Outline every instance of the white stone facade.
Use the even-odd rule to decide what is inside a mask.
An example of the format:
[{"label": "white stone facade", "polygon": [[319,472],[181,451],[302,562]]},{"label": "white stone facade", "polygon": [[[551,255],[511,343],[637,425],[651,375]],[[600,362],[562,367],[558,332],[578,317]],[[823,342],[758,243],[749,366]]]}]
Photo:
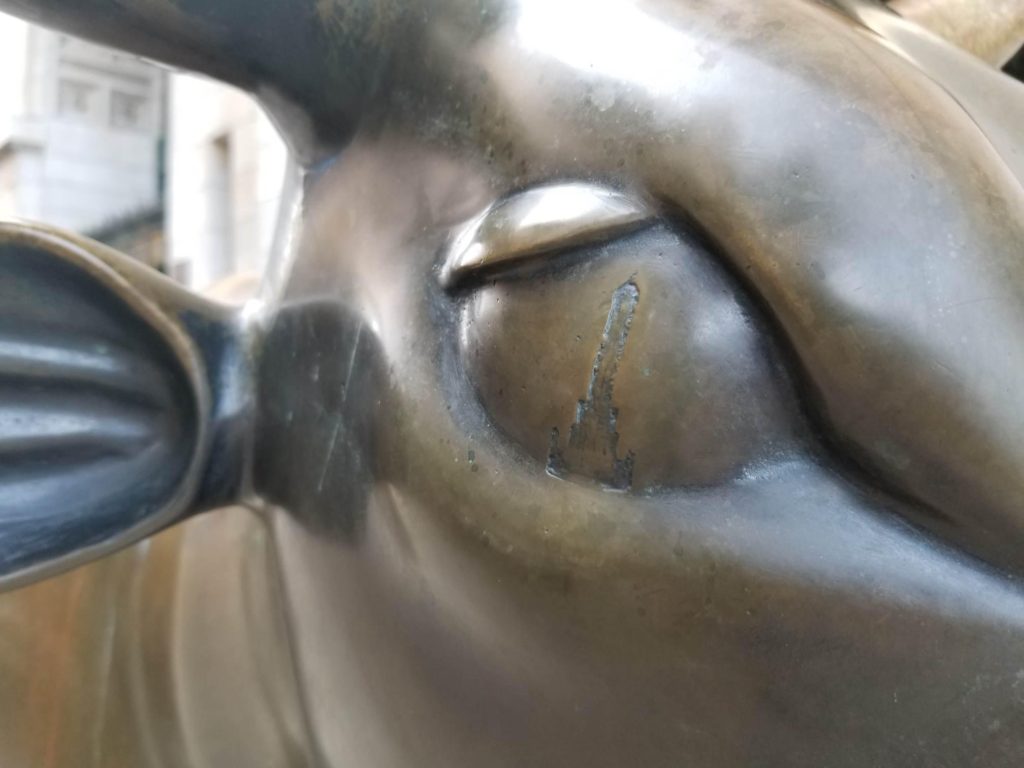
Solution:
[{"label": "white stone facade", "polygon": [[125,55],[3,16],[0,20],[0,64],[5,69],[0,81],[0,217],[35,220],[86,233],[118,220],[159,206],[165,82],[167,76],[157,67]]},{"label": "white stone facade", "polygon": [[203,78],[177,73],[171,77],[170,93],[168,218],[167,223],[168,270],[173,276],[194,288],[202,289],[233,273],[261,271],[271,249],[287,164],[287,152],[276,130],[249,95]]},{"label": "white stone facade", "polygon": [[275,129],[252,99],[241,92],[203,78],[184,74],[170,74],[144,61],[0,15],[0,219],[17,218],[40,221],[87,234],[96,233],[125,218],[166,206],[165,254],[161,258],[168,273],[200,290],[231,274],[261,270],[271,249],[288,155]]}]

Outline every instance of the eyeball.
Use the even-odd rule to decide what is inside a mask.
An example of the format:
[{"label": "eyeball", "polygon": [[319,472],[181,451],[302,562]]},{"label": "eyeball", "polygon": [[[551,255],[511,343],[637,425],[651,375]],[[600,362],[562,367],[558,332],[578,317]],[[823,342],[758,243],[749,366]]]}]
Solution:
[{"label": "eyeball", "polygon": [[[590,196],[592,205],[577,204],[580,215],[560,230],[555,212],[549,211],[543,237],[530,231],[525,249],[514,234],[528,210],[540,222],[545,195],[559,196],[565,214],[565,188],[541,188],[483,214],[454,243],[474,251],[470,260],[464,252],[449,254],[449,262],[461,265],[456,291],[460,314],[460,354],[466,371],[493,426],[554,475],[623,491],[639,492],[680,487],[707,487],[735,480],[804,450],[805,428],[785,365],[768,329],[738,283],[696,236],[612,192],[582,185],[572,185],[576,196]],[[501,233],[497,246],[484,235],[488,229]]]}]

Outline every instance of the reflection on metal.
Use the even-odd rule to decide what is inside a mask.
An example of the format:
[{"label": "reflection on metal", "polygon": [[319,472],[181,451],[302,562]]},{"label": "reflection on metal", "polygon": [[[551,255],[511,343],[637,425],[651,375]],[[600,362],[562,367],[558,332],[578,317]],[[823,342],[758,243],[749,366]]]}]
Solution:
[{"label": "reflection on metal", "polygon": [[470,223],[456,238],[442,268],[441,281],[446,286],[453,286],[470,275],[482,276],[530,258],[553,254],[626,234],[644,225],[652,216],[643,205],[623,195],[599,188],[581,184],[564,184],[537,188],[525,191],[500,202]]},{"label": "reflection on metal", "polygon": [[10,587],[111,552],[181,520],[181,525],[77,571],[4,595],[0,612],[0,764],[48,766],[536,766],[965,765],[1017,768],[1024,763],[1024,588],[1024,207],[1021,86],[871,0],[698,2],[226,0],[0,0],[2,8],[249,88],[273,114],[296,153],[298,174],[261,302],[234,310],[190,295],[100,246],[33,226],[0,228],[0,566]]}]

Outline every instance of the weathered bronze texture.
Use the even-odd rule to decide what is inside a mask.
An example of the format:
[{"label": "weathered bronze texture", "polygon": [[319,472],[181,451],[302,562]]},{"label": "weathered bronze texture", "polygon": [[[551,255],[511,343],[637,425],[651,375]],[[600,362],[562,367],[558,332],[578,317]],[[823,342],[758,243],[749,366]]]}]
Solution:
[{"label": "weathered bronze texture", "polygon": [[[68,723],[97,681],[133,680],[102,708],[98,727],[66,731],[84,751],[66,750],[57,724],[37,738],[5,721],[0,747],[47,765],[600,766],[1020,766],[1024,761],[1024,179],[1022,86],[875,2],[790,0],[436,0],[431,3],[339,0],[0,0],[0,7],[146,55],[220,77],[255,92],[278,122],[302,166],[288,234],[257,298],[234,312],[132,272],[112,255],[69,237],[9,227],[0,241],[0,271],[40,293],[60,290],[126,338],[124,356],[149,349],[148,372],[96,385],[113,395],[110,428],[134,430],[165,455],[144,486],[159,503],[132,517],[134,464],[114,465],[110,494],[127,516],[96,545],[74,515],[64,539],[0,553],[9,579],[29,579],[127,543],[198,510],[242,502],[258,513],[216,512],[64,578],[71,597],[55,598],[58,581],[12,593],[0,607],[5,626],[22,626],[42,602],[67,599],[63,631],[82,660],[65,700],[38,695],[40,672],[18,667],[19,652],[0,644],[14,721]],[[0,292],[0,343],[33,331],[29,309]],[[0,358],[6,409],[28,401],[18,356]],[[68,362],[52,369],[66,407],[94,416]],[[104,640],[87,590],[102,590],[122,640]],[[63,348],[68,318],[50,307],[39,340]],[[39,425],[60,426],[57,399],[38,399]],[[147,416],[130,418],[121,393],[134,384]],[[16,483],[25,461],[17,438],[4,455]],[[143,713],[121,732],[109,724],[121,707]],[[0,542],[21,542],[16,529],[0,518]],[[52,471],[41,482],[73,484],[80,476]]]}]

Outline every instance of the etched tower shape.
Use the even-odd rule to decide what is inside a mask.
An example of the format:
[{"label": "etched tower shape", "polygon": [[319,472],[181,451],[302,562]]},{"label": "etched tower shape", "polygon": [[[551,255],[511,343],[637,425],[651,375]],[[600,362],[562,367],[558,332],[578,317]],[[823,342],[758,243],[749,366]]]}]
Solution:
[{"label": "etched tower shape", "polygon": [[631,487],[635,456],[630,450],[620,459],[618,452],[619,435],[617,431],[618,408],[613,405],[614,381],[626,345],[639,298],[639,290],[634,282],[628,281],[614,291],[609,312],[594,361],[585,399],[578,401],[574,422],[571,426],[567,445],[562,449],[558,427],[552,429],[548,468],[553,475],[579,474],[586,475],[612,487],[625,490]]}]

